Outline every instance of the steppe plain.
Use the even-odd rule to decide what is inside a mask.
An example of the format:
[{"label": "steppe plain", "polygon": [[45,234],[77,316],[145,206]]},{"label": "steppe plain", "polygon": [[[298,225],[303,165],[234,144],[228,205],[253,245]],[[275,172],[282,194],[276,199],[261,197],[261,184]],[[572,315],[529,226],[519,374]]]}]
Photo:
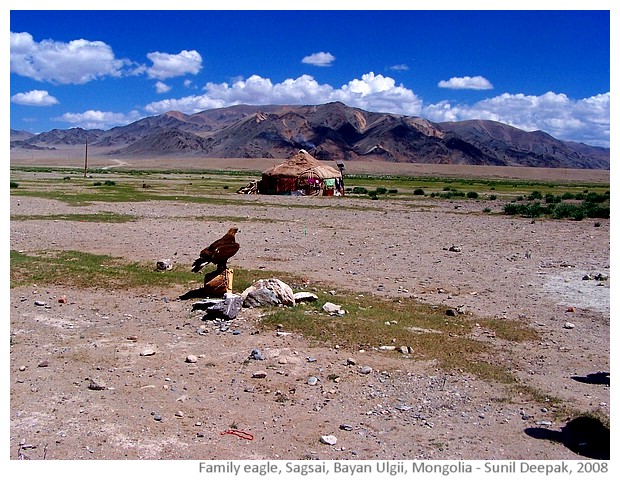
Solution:
[{"label": "steppe plain", "polygon": [[[261,309],[244,309],[225,332],[205,322],[200,312],[191,312],[193,300],[179,300],[179,296],[202,282],[198,273],[194,285],[119,291],[97,288],[77,289],[60,285],[22,286],[10,289],[10,459],[134,459],[455,460],[497,459],[584,460],[591,458],[575,452],[566,428],[571,419],[566,412],[610,417],[610,281],[583,281],[584,275],[610,277],[610,221],[534,219],[482,213],[483,207],[499,213],[505,200],[388,199],[377,201],[353,197],[268,197],[246,195],[238,205],[170,201],[95,203],[77,206],[46,198],[10,195],[10,213],[20,220],[10,221],[10,249],[26,253],[72,250],[109,255],[154,266],[159,259],[171,258],[174,269],[188,269],[199,250],[234,225],[239,227],[240,252],[230,260],[232,268],[289,272],[332,290],[395,298],[412,297],[423,303],[456,310],[472,324],[470,338],[493,344],[499,362],[540,397],[518,393],[505,384],[485,381],[463,371],[443,371],[434,361],[416,359],[416,352],[340,348],[337,342],[318,344],[292,331],[285,335],[261,324]],[[347,162],[348,173],[609,183],[609,172],[597,171],[363,163]],[[135,169],[231,169],[259,171],[276,163],[271,160],[223,159],[197,160],[179,159],[113,159],[93,156],[89,166],[114,172]],[[506,342],[475,323],[479,317],[524,322],[540,335],[537,341]],[[82,166],[78,150],[61,155],[12,155],[11,166]],[[44,218],[50,215],[102,212],[134,216],[136,221],[106,224]],[[43,180],[60,174],[18,170],[10,174],[15,181]],[[232,428],[251,434],[248,438],[222,434]],[[248,360],[252,349],[260,349],[266,360]],[[326,434],[338,438],[334,446],[320,441]],[[258,370],[267,376],[254,379]]]}]

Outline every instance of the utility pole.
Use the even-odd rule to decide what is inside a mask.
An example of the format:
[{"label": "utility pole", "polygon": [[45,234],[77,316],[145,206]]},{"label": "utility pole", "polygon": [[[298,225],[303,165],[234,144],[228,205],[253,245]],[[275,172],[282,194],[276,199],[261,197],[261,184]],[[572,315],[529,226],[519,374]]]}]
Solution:
[{"label": "utility pole", "polygon": [[87,176],[87,170],[88,152],[88,138],[86,137],[85,153],[84,170],[84,178],[88,177]]}]

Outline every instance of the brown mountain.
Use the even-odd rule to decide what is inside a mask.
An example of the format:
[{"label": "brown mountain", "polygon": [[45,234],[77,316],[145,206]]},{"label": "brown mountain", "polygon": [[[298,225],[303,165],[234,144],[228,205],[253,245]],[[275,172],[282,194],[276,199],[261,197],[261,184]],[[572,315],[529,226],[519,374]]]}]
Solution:
[{"label": "brown mountain", "polygon": [[111,154],[131,156],[188,155],[218,158],[287,158],[302,147],[319,159],[344,160],[368,159],[395,162],[523,166],[610,169],[610,149],[559,140],[542,131],[528,132],[498,122],[479,120],[456,122],[434,123],[422,118],[366,111],[336,102],[317,106],[241,105],[209,110],[190,115],[173,111],[105,131],[75,129],[51,131],[22,141],[39,146],[83,143],[87,135],[89,144],[109,148]]}]

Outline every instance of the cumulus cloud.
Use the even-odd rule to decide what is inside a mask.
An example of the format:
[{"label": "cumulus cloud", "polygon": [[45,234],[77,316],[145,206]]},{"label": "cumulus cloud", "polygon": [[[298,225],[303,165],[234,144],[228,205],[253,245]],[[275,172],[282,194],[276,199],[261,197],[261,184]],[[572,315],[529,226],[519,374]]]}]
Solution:
[{"label": "cumulus cloud", "polygon": [[32,90],[28,92],[20,93],[16,94],[11,97],[11,102],[22,105],[33,106],[49,106],[54,105],[60,103],[55,97],[50,95],[47,91],[43,90]]},{"label": "cumulus cloud", "polygon": [[287,79],[279,83],[274,83],[269,79],[256,75],[231,83],[207,83],[204,88],[205,93],[176,99],[168,99],[152,103],[146,106],[146,111],[152,114],[157,114],[172,110],[178,110],[188,113],[195,113],[202,110],[238,104],[319,104],[340,101],[348,105],[374,111],[381,111],[412,115],[418,115],[422,106],[421,100],[410,90],[397,83],[391,78],[369,72],[358,79],[354,79],[339,88],[335,88],[327,84],[319,84],[311,75],[303,75],[295,79]]},{"label": "cumulus cloud", "polygon": [[115,126],[126,125],[143,117],[138,111],[132,111],[126,114],[125,113],[105,112],[97,110],[88,110],[81,113],[66,113],[55,119],[55,120],[79,126],[88,129],[106,129]]},{"label": "cumulus cloud", "polygon": [[181,76],[188,74],[196,74],[202,69],[202,57],[197,51],[193,50],[190,51],[184,50],[177,54],[173,54],[157,52],[148,53],[147,58],[154,64],[146,70],[149,78],[155,78],[159,80]]},{"label": "cumulus cloud", "polygon": [[317,52],[303,58],[301,63],[322,67],[331,67],[336,58],[332,54],[328,52]]},{"label": "cumulus cloud", "polygon": [[610,129],[610,92],[582,99],[570,99],[567,95],[548,92],[540,96],[506,93],[468,105],[453,105],[446,101],[425,106],[421,114],[432,121],[458,121],[472,119],[486,119],[505,123],[527,131],[542,130],[559,139],[571,140],[599,146],[609,147]]},{"label": "cumulus cloud", "polygon": [[30,34],[25,32],[18,33],[10,32],[10,72],[39,81],[44,81],[56,84],[82,84],[100,78],[108,76],[116,77],[121,76],[123,69],[130,63],[125,60],[117,59],[111,47],[103,42],[80,39],[71,41],[67,43],[50,40],[36,42]]},{"label": "cumulus cloud", "polygon": [[453,77],[446,81],[444,79],[438,83],[438,87],[442,88],[455,89],[486,90],[493,89],[493,86],[489,80],[481,76],[470,77],[469,75],[464,77]]},{"label": "cumulus cloud", "polygon": [[172,87],[171,87],[163,82],[159,81],[155,83],[155,89],[158,94],[162,94],[166,93],[170,91]]}]

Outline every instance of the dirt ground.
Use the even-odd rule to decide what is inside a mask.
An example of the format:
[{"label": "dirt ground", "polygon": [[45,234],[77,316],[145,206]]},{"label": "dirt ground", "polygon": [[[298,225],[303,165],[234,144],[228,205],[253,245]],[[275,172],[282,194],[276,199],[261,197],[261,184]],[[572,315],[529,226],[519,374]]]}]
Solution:
[{"label": "dirt ground", "polygon": [[[243,309],[227,330],[202,318],[202,312],[191,312],[193,300],[179,300],[179,296],[200,284],[203,275],[197,274],[196,283],[185,288],[121,291],[35,286],[10,289],[10,459],[434,459],[528,459],[537,460],[588,459],[572,450],[565,434],[567,419],[557,419],[549,401],[522,397],[500,385],[488,384],[463,373],[444,373],[432,362],[418,361],[415,355],[375,350],[349,352],[335,345],[316,347],[300,335],[261,328],[258,309]],[[257,205],[235,206],[168,202],[96,204],[78,207],[51,200],[13,196],[10,200],[11,216],[106,211],[137,216],[138,222],[107,224],[44,220],[18,220],[10,223],[10,249],[27,252],[64,249],[101,253],[152,264],[169,257],[175,268],[188,269],[199,250],[234,226],[239,227],[240,252],[229,263],[233,267],[294,272],[341,289],[393,296],[412,296],[423,302],[459,307],[469,315],[525,320],[541,334],[541,342],[502,343],[487,332],[475,328],[471,335],[499,345],[503,361],[522,382],[555,397],[575,411],[610,414],[610,368],[610,281],[583,280],[584,275],[610,275],[610,222],[531,219],[482,214],[478,203],[426,199],[418,203],[392,201],[370,202],[367,210],[356,209],[364,200],[349,198],[277,197],[286,208],[265,208],[264,198],[248,196]],[[194,217],[234,215],[236,221],[195,221]],[[249,359],[252,349],[260,349],[265,360]],[[320,439],[331,434],[338,440],[331,446]]]}]

